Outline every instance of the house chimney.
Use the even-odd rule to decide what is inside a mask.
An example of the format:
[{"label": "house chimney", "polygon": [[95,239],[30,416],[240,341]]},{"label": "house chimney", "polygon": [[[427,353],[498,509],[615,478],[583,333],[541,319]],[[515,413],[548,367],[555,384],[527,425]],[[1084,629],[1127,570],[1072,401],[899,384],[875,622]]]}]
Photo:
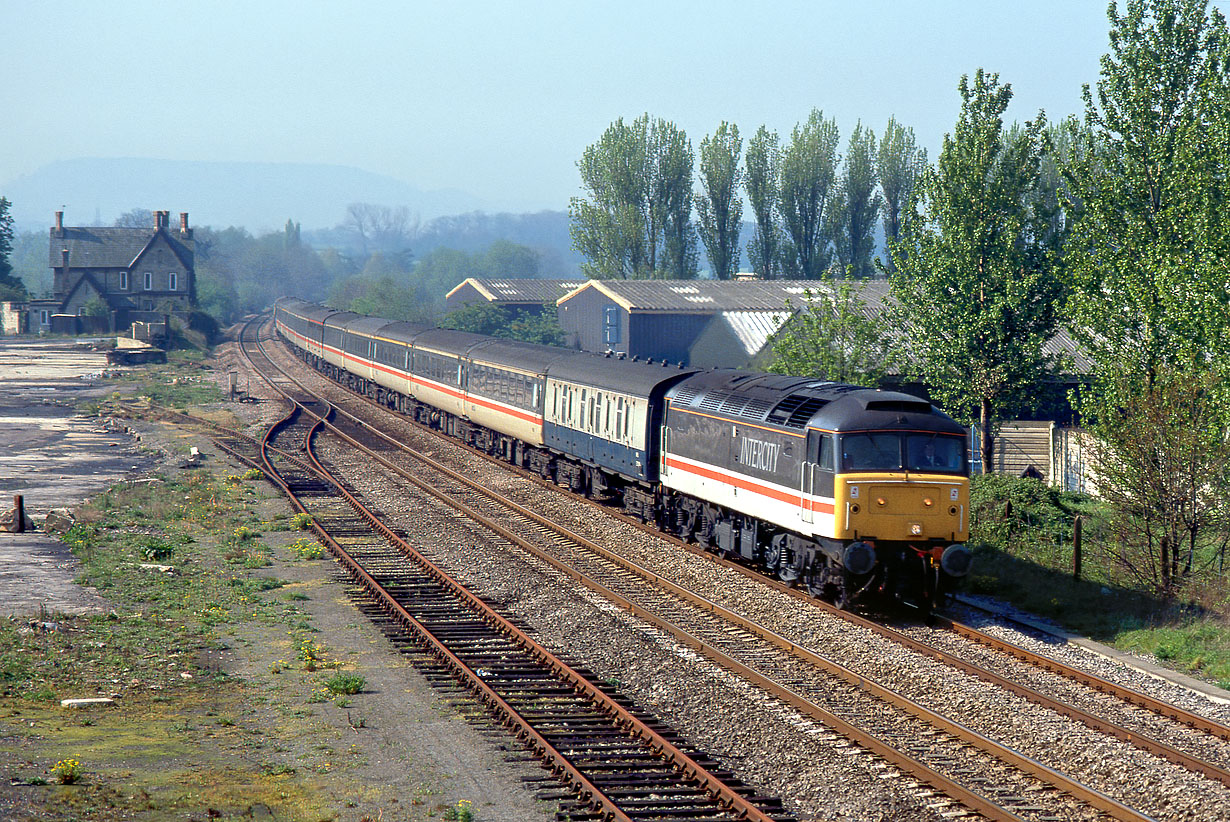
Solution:
[{"label": "house chimney", "polygon": [[63,211],[55,211],[55,227],[57,235],[61,235],[63,231]]},{"label": "house chimney", "polygon": [[180,212],[180,234],[187,234],[189,231],[188,216],[188,212]]}]

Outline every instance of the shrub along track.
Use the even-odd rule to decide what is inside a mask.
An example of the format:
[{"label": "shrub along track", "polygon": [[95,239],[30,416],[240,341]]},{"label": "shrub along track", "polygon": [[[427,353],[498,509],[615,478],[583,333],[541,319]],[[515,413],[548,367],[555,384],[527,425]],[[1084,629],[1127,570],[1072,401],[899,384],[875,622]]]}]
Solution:
[{"label": "shrub along track", "polygon": [[[369,510],[314,456],[314,441],[333,411],[327,404],[287,385],[287,377],[270,375],[268,380],[292,402],[287,416],[270,428],[259,448],[263,470],[286,492],[296,510],[311,516],[318,536],[385,613],[385,627],[425,648],[576,795],[564,810],[570,819],[645,820],[789,820],[779,800],[758,796],[704,754],[690,749],[659,721],[629,708],[626,700],[569,665],[429,562],[381,522],[381,512]],[[265,373],[270,367],[254,345],[255,324],[248,324],[240,344],[254,368]],[[246,455],[233,434],[222,444]],[[311,466],[293,454],[305,452]]]},{"label": "shrub along track", "polygon": [[[1141,733],[1140,728],[1124,727],[1073,705],[1062,702],[1034,688],[1013,681],[987,668],[970,663],[958,656],[915,639],[902,632],[842,611],[840,616],[888,638],[920,654],[944,663],[1086,725],[1223,784],[1230,784],[1230,775],[1221,764],[1177,748],[1157,738],[1160,734]],[[948,622],[946,627],[985,643],[998,645],[1000,650],[1108,693],[1216,737],[1226,738],[1228,730],[1224,726],[1171,705],[1120,687],[1048,658],[1038,656],[960,624]],[[1094,797],[1090,800],[1112,813],[1127,814],[1126,818],[1133,818],[1131,812],[1102,797]],[[853,683],[863,683],[867,679],[847,671],[843,673],[830,667],[833,674]],[[697,638],[685,642],[712,656],[716,655]],[[771,583],[790,595],[806,597],[786,587]],[[743,626],[754,633],[771,634],[767,629]],[[809,663],[821,666],[820,655],[814,655]],[[1074,795],[1082,790],[1078,787],[1065,786]],[[713,604],[697,603],[699,607],[714,610]],[[979,801],[968,796],[962,799],[968,804]],[[738,662],[725,662],[729,668],[737,669]],[[936,785],[936,778],[921,777]],[[787,641],[781,640],[778,647],[789,646]],[[360,431],[360,436],[371,437],[366,431]],[[617,595],[610,595],[616,602],[622,598]],[[796,654],[802,649],[786,648]],[[1028,771],[1031,763],[1021,763]],[[541,521],[538,527],[550,527]],[[731,565],[744,573],[743,567]],[[389,450],[382,442],[382,450]]]}]

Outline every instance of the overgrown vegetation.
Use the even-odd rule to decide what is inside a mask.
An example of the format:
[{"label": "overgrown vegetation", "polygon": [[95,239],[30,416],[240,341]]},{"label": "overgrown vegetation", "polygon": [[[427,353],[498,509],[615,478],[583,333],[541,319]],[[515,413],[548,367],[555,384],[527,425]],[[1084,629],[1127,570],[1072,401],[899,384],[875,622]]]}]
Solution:
[{"label": "overgrown vegetation", "polygon": [[[1230,627],[1225,616],[1230,607],[1230,586],[1213,561],[1216,545],[1206,544],[1189,582],[1172,597],[1160,596],[1120,562],[1121,534],[1115,527],[1115,507],[1091,497],[1056,490],[1037,480],[985,474],[974,478],[971,491],[971,543],[975,556],[974,569],[964,588],[967,592],[994,596],[1124,650],[1155,654],[1163,663],[1230,688]],[[1082,524],[1082,555],[1079,580],[1074,576],[1073,525],[1079,516]]]},{"label": "overgrown vegetation", "polygon": [[[100,590],[114,610],[94,616],[55,615],[38,622],[0,618],[0,698],[8,716],[19,714],[41,729],[37,742],[25,742],[26,757],[42,749],[57,752],[39,769],[35,763],[20,764],[14,778],[31,787],[53,784],[80,786],[76,793],[46,796],[51,819],[108,819],[140,813],[145,818],[166,818],[167,813],[205,812],[201,793],[185,789],[183,766],[212,785],[204,800],[211,807],[246,807],[259,803],[278,808],[278,819],[319,819],[330,810],[313,778],[330,770],[337,757],[323,754],[307,757],[314,767],[302,770],[277,753],[288,749],[265,741],[278,733],[252,710],[270,698],[256,683],[227,676],[217,665],[217,654],[235,639],[236,626],[286,637],[287,648],[311,648],[322,664],[334,666],[297,604],[308,597],[274,594],[285,582],[260,572],[235,556],[291,556],[262,542],[265,526],[252,511],[263,497],[261,488],[232,475],[213,475],[201,469],[181,479],[163,476],[115,486],[78,510],[78,521],[63,539],[82,562],[80,582]],[[58,699],[94,694],[118,697],[116,706],[67,724]],[[319,675],[304,670],[281,685],[302,709],[309,700]],[[339,698],[360,699],[364,677],[349,670],[333,683]],[[234,750],[266,757],[264,770],[249,771],[242,757],[230,763]]]}]

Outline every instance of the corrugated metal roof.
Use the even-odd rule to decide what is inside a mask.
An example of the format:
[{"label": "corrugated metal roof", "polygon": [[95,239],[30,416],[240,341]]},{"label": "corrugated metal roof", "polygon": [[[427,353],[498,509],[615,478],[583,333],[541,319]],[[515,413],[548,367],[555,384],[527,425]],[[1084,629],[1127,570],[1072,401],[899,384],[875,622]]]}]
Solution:
[{"label": "corrugated metal roof", "polygon": [[[728,281],[706,280],[674,281],[668,280],[592,280],[582,286],[599,290],[631,312],[714,313],[721,311],[764,310],[781,310],[788,300],[795,305],[802,303],[805,292],[823,289],[823,281],[795,280],[732,280]],[[887,292],[887,280],[860,280],[855,282],[870,296]]]},{"label": "corrugated metal roof", "polygon": [[449,298],[460,289],[468,285],[484,296],[490,303],[532,303],[553,304],[567,293],[586,284],[585,280],[510,279],[468,278],[447,294]]},{"label": "corrugated metal roof", "polygon": [[779,311],[726,311],[718,313],[711,322],[725,324],[742,346],[749,360],[762,350],[769,340],[793,312],[785,310]]}]

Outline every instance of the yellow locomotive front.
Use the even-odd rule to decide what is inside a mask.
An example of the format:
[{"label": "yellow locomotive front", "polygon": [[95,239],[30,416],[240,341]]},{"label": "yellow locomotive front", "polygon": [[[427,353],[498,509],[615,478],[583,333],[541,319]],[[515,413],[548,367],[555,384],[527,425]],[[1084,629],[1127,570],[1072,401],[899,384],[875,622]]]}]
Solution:
[{"label": "yellow locomotive front", "polygon": [[834,482],[834,532],[831,537],[872,553],[884,572],[877,584],[895,598],[931,601],[969,571],[972,557],[965,545],[969,527],[969,484],[966,437],[951,432],[892,430],[852,432],[839,434],[839,463]]}]

